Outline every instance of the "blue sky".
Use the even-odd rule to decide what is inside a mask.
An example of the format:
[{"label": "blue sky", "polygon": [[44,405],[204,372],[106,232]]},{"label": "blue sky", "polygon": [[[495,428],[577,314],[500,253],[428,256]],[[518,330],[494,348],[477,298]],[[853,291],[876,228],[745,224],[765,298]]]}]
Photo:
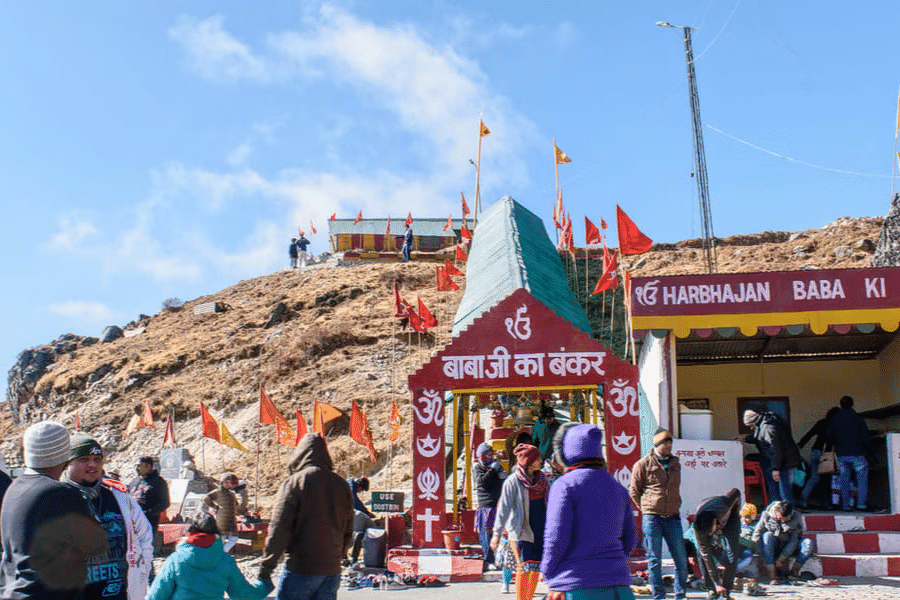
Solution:
[{"label": "blue sky", "polygon": [[575,239],[583,241],[583,216],[613,222],[617,202],[654,241],[675,241],[699,234],[682,32],[654,26],[656,20],[692,26],[715,234],[720,235],[819,227],[839,217],[884,215],[890,206],[898,89],[896,31],[900,2],[883,0],[862,3],[735,0],[608,2],[505,1],[155,2],[143,0],[78,2],[4,2],[0,24],[0,174],[5,219],[0,224],[5,292],[0,298],[0,363],[8,370],[18,352],[70,332],[87,335],[159,310],[164,299],[175,296],[187,300],[284,267],[289,237],[312,219],[319,233],[311,239],[316,253],[327,249],[326,216],[383,216],[459,217],[459,191],[472,200],[479,116],[494,132],[483,140],[481,183],[486,204],[508,193],[549,222],[554,188],[552,139],[573,159],[559,169],[566,207],[575,217]]}]

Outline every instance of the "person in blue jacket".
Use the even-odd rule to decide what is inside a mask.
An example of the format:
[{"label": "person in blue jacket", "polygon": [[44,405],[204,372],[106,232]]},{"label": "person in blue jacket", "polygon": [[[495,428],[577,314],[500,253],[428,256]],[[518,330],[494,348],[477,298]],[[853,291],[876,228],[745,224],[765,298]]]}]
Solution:
[{"label": "person in blue jacket", "polygon": [[174,553],[167,558],[160,572],[153,581],[146,600],[221,600],[226,592],[233,600],[262,600],[275,588],[271,580],[258,580],[254,583],[249,583],[239,569],[233,557],[224,551],[214,517],[201,511],[194,518],[183,541],[178,544]]}]

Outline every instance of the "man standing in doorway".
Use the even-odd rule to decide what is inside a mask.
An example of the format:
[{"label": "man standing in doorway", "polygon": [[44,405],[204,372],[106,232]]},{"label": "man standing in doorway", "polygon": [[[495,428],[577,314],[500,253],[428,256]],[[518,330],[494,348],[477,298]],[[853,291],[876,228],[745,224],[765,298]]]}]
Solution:
[{"label": "man standing in doorway", "polygon": [[740,435],[735,438],[747,443],[756,445],[761,456],[760,465],[764,472],[769,500],[784,500],[794,503],[793,484],[793,469],[799,466],[802,461],[799,449],[791,433],[790,428],[783,418],[771,411],[764,408],[750,408],[743,412],[743,423],[752,430],[750,435]]},{"label": "man standing in doorway", "polygon": [[678,457],[672,454],[673,437],[668,430],[660,429],[654,436],[654,449],[634,465],[629,491],[632,501],[643,512],[643,531],[645,548],[648,554],[648,568],[654,600],[665,599],[665,589],[662,576],[662,540],[666,542],[674,562],[676,573],[674,592],[676,599],[686,599],[687,559],[679,510],[681,505],[680,488],[680,462]]},{"label": "man standing in doorway", "polygon": [[853,410],[854,400],[849,396],[843,396],[839,403],[841,410],[832,418],[825,437],[833,442],[839,468],[839,483],[841,495],[842,508],[845,512],[852,510],[851,503],[850,485],[851,471],[855,474],[857,485],[856,509],[864,512],[867,508],[868,478],[868,463],[866,455],[870,445],[870,435],[864,419]]}]

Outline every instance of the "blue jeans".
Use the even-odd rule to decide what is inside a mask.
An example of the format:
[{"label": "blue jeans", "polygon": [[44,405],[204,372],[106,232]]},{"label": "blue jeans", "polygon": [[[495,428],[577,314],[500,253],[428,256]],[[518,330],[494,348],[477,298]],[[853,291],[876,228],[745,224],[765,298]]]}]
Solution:
[{"label": "blue jeans", "polygon": [[410,246],[406,244],[402,245],[402,250],[403,262],[409,262],[410,258]]},{"label": "blue jeans", "polygon": [[665,540],[675,565],[676,573],[674,584],[674,592],[675,598],[682,599],[686,597],[687,561],[680,516],[664,517],[657,515],[643,514],[643,529],[644,541],[648,556],[648,571],[654,599],[659,600],[665,598],[665,589],[662,576],[662,541]]},{"label": "blue jeans", "polygon": [[[772,532],[765,531],[762,538],[763,554],[767,565],[775,565],[776,557],[781,551],[781,544],[778,539]],[[797,548],[791,556],[797,557],[797,563],[802,567],[812,555],[814,550],[814,542],[810,539],[806,538],[801,540]]]},{"label": "blue jeans", "polygon": [[794,502],[793,485],[793,469],[780,470],[779,475],[779,482],[774,481],[772,468],[768,466],[763,466],[765,480],[768,496],[769,503],[779,500]]},{"label": "blue jeans", "polygon": [[811,495],[814,489],[818,484],[820,480],[819,470],[819,466],[822,454],[822,450],[813,449],[811,450],[809,475],[801,494],[801,502],[804,507],[808,504]]},{"label": "blue jeans", "polygon": [[851,471],[855,472],[857,487],[857,508],[862,509],[867,508],[868,477],[868,471],[869,467],[867,459],[863,456],[838,456],[837,459],[839,470],[839,484],[841,495],[842,506],[843,510],[850,510],[850,502],[851,496],[850,485]]},{"label": "blue jeans", "polygon": [[276,598],[280,600],[336,600],[341,578],[340,573],[332,575],[303,575],[284,569],[283,573],[279,582]]},{"label": "blue jeans", "polygon": [[493,524],[495,513],[495,508],[479,507],[476,511],[476,526],[478,527],[479,541],[482,550],[484,567],[495,562],[494,552],[490,548],[490,542],[493,533],[493,529],[488,527],[488,523]]}]

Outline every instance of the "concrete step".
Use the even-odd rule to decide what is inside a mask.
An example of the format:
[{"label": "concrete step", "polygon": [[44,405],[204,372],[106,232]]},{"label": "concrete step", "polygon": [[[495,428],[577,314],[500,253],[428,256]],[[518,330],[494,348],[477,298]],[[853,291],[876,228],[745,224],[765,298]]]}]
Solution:
[{"label": "concrete step", "polygon": [[891,554],[818,554],[809,560],[803,569],[810,571],[817,576],[832,577],[842,576],[863,577],[891,577],[900,576],[900,554],[895,553]]},{"label": "concrete step", "polygon": [[845,554],[889,554],[900,553],[900,532],[858,531],[848,531],[825,532],[815,531],[805,533],[804,537],[813,540],[816,545],[816,553],[840,555]]},{"label": "concrete step", "polygon": [[858,531],[881,532],[900,532],[900,514],[890,514],[876,515],[864,513],[850,513],[834,512],[836,513],[818,514],[803,514],[804,530],[808,532],[843,532]]}]

